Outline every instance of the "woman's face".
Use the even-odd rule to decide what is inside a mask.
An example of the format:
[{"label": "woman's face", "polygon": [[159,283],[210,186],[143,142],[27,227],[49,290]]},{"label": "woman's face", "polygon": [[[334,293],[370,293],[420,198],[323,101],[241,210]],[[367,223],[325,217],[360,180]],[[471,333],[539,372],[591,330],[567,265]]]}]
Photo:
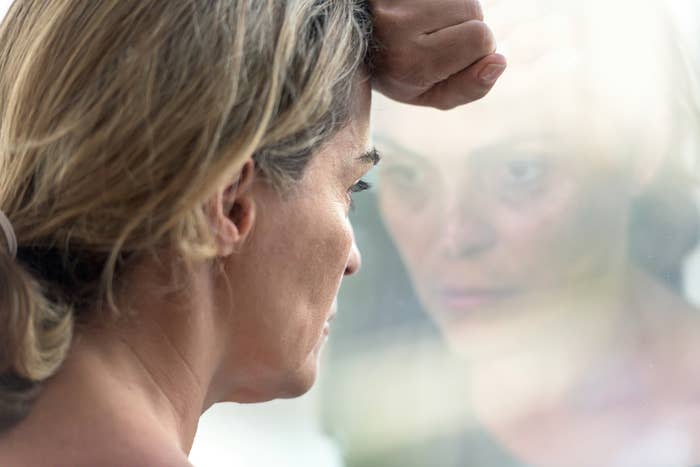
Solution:
[{"label": "woman's face", "polygon": [[360,266],[360,254],[355,243],[352,227],[348,218],[352,191],[358,188],[357,182],[375,164],[367,147],[370,96],[369,83],[364,81],[358,84],[351,122],[314,155],[306,169],[303,179],[283,196],[260,178],[253,187],[256,210],[256,217],[250,237],[239,253],[233,255],[225,273],[230,283],[230,298],[226,306],[236,311],[229,317],[231,356],[229,362],[238,374],[248,375],[249,380],[233,382],[241,389],[234,399],[240,401],[256,401],[280,397],[294,397],[306,392],[315,380],[320,352],[329,332],[329,323],[336,312],[336,297],[342,277],[356,272]]},{"label": "woman's face", "polygon": [[550,83],[539,94],[497,93],[478,103],[448,112],[409,108],[384,101],[375,105],[377,145],[385,157],[380,172],[379,194],[383,218],[398,247],[422,302],[452,344],[467,354],[487,349],[501,351],[527,344],[557,305],[603,286],[599,282],[617,270],[624,257],[629,204],[636,186],[623,148],[613,143],[607,129],[579,115],[580,98],[571,88]]}]

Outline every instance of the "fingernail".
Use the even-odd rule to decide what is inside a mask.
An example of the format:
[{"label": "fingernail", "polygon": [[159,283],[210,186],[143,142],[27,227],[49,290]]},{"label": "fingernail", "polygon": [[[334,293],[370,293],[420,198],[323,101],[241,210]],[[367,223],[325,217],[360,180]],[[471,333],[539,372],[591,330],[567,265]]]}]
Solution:
[{"label": "fingernail", "polygon": [[502,75],[506,68],[506,66],[502,64],[489,64],[481,70],[477,77],[483,82],[487,84],[492,84]]}]

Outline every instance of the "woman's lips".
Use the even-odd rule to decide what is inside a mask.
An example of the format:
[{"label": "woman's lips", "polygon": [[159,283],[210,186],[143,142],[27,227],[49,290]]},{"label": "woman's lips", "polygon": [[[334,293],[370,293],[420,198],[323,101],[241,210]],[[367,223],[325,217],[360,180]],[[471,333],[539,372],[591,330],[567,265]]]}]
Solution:
[{"label": "woman's lips", "polygon": [[325,323],[324,322],[323,333],[324,336],[328,336],[328,335],[330,331],[330,324],[336,316],[337,314],[337,301],[334,301],[334,302],[329,315]]},{"label": "woman's lips", "polygon": [[331,322],[335,317],[335,313],[333,313],[326,321],[324,324],[323,330],[323,334],[327,336],[329,334],[330,330],[330,326]]}]

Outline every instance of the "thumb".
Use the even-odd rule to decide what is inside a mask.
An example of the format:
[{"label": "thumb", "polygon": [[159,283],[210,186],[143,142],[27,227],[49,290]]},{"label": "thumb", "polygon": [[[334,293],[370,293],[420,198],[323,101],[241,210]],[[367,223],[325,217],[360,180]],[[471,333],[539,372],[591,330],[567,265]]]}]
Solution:
[{"label": "thumb", "polygon": [[507,61],[503,55],[494,53],[485,57],[463,70],[434,85],[425,92],[414,99],[410,104],[435,107],[439,109],[446,110],[481,99],[490,91],[507,67]]}]

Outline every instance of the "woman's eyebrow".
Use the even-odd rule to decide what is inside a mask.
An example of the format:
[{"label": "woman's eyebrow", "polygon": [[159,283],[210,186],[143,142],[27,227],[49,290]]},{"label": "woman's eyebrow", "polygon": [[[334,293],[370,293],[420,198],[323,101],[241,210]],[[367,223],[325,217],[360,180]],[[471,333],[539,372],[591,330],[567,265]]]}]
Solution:
[{"label": "woman's eyebrow", "polygon": [[377,149],[373,147],[369,150],[365,152],[358,156],[357,160],[364,163],[370,163],[375,166],[380,162],[381,156]]}]

